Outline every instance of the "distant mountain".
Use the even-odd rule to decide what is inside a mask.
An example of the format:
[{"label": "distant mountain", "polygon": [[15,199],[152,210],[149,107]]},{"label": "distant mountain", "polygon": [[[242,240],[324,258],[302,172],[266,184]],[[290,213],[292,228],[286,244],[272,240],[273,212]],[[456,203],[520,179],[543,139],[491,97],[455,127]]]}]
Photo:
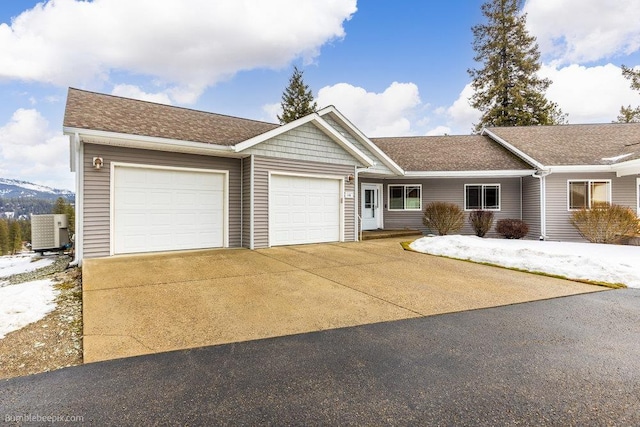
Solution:
[{"label": "distant mountain", "polygon": [[21,198],[53,200],[57,199],[59,197],[63,197],[72,203],[75,197],[74,193],[68,190],[55,189],[48,187],[23,181],[11,179],[0,178],[0,198]]}]

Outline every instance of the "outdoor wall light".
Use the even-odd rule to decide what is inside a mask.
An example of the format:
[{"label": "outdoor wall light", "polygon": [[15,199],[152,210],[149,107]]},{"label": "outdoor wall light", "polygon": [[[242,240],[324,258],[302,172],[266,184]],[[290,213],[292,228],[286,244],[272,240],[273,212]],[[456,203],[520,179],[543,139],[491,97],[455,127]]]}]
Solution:
[{"label": "outdoor wall light", "polygon": [[93,157],[93,166],[96,170],[100,170],[102,167],[104,163],[103,160],[103,158],[99,157]]},{"label": "outdoor wall light", "polygon": [[354,178],[354,175],[353,174],[349,174],[346,178],[346,181],[349,182],[353,182]]}]

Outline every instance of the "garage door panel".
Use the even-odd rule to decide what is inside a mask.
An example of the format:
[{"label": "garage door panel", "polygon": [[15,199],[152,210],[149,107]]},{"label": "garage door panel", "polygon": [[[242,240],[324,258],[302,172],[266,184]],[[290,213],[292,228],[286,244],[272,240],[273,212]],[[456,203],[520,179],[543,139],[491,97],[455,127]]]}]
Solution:
[{"label": "garage door panel", "polygon": [[339,179],[286,176],[272,175],[270,191],[270,245],[299,244],[340,241],[340,183]]},{"label": "garage door panel", "polygon": [[184,171],[131,167],[116,167],[114,175],[114,194],[113,223],[114,253],[128,253],[218,247],[224,246],[224,228],[225,174],[194,171]]}]

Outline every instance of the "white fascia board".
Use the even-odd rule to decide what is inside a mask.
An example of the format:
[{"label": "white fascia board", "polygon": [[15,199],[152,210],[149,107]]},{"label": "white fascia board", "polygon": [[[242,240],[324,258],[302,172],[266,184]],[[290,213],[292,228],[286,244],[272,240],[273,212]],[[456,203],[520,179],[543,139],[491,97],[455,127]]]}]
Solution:
[{"label": "white fascia board", "polygon": [[347,127],[351,131],[353,136],[357,139],[382,161],[389,169],[399,175],[404,175],[404,170],[376,145],[331,104],[317,112],[321,116],[331,113],[335,115],[343,125]]},{"label": "white fascia board", "polygon": [[237,152],[241,152],[265,141],[275,137],[313,120],[318,116],[314,113],[308,115],[266,132],[246,140],[235,145],[233,149]]},{"label": "white fascia board", "polygon": [[224,155],[228,156],[234,153],[233,147],[192,141],[187,141],[156,137],[145,136],[121,133],[69,127],[63,127],[63,133],[67,135],[73,135],[77,134],[81,137],[96,138],[102,138],[111,142],[99,141],[94,142],[101,144],[161,151],[191,153],[209,155]]},{"label": "white fascia board", "polygon": [[70,158],[69,156],[70,164],[70,172],[76,172],[76,143],[77,135],[73,134],[75,135],[67,135],[69,138],[69,142]]},{"label": "white fascia board", "polygon": [[545,168],[551,172],[549,173],[593,173],[614,172],[613,165],[559,165],[557,166],[548,166]]},{"label": "white fascia board", "polygon": [[534,166],[538,169],[546,169],[544,165],[534,159],[533,158],[514,146],[498,136],[485,128],[483,128],[480,135],[486,135],[513,153]]},{"label": "white fascia board", "polygon": [[475,171],[471,170],[465,171],[405,171],[405,177],[428,178],[480,178],[484,177],[488,178],[511,177],[519,177],[530,176],[537,171],[533,169],[529,169],[525,170],[483,170]]},{"label": "white fascia board", "polygon": [[612,169],[617,173],[617,177],[640,174],[640,159],[636,159],[628,161],[619,163],[615,165],[612,165]]},{"label": "white fascia board", "polygon": [[569,165],[547,166],[548,170],[553,173],[616,173],[618,177],[628,175],[640,174],[640,159],[633,160],[615,164],[605,165]]}]

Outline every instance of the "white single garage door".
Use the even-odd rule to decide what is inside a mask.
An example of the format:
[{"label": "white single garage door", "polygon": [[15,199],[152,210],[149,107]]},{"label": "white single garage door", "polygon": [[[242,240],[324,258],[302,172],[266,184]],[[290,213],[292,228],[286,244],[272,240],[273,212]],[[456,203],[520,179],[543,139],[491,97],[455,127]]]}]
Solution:
[{"label": "white single garage door", "polygon": [[270,196],[269,205],[270,223],[269,242],[271,246],[339,241],[341,236],[340,189],[341,180],[333,179],[279,175],[273,174],[270,180]]},{"label": "white single garage door", "polygon": [[114,170],[113,230],[113,254],[119,254],[205,248],[223,247],[225,242],[225,190],[226,174],[178,169],[165,169],[138,167],[116,166]]}]

